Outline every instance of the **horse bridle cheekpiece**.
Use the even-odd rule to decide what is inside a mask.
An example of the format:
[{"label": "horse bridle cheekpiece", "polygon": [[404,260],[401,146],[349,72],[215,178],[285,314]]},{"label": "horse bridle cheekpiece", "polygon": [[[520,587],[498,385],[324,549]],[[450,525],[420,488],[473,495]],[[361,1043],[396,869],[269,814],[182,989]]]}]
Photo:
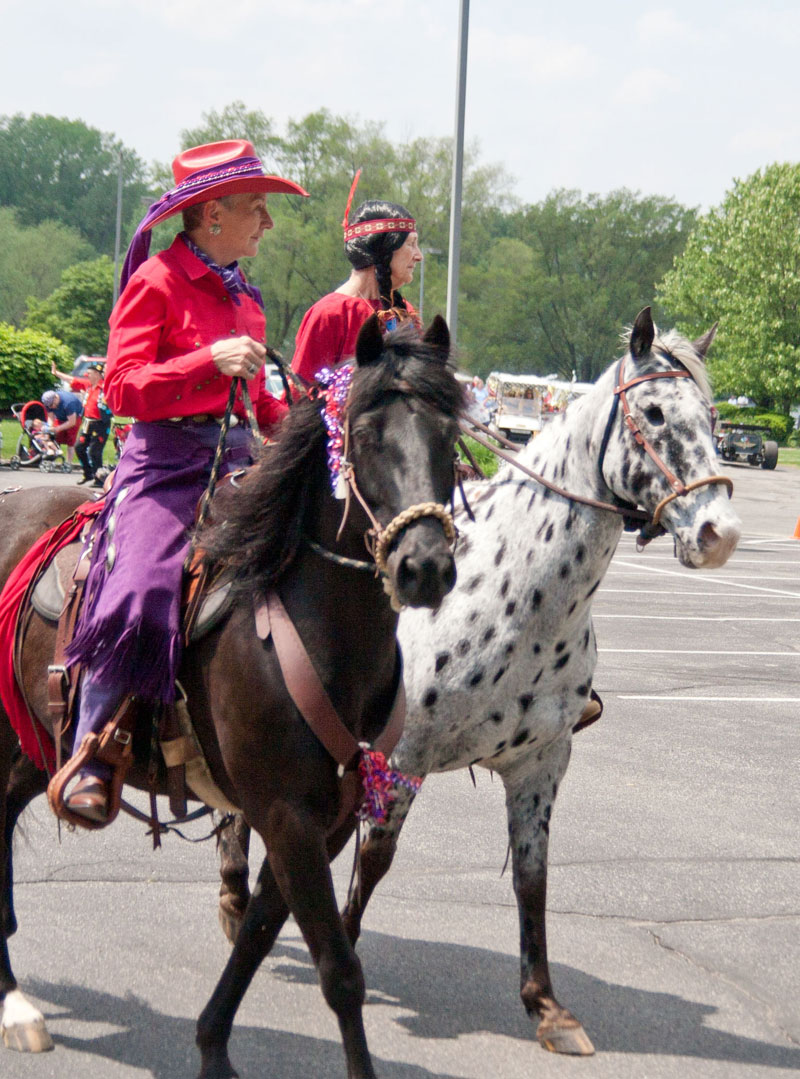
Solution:
[{"label": "horse bridle cheekpiece", "polygon": [[[653,372],[636,376],[625,382],[624,367],[627,356],[622,356],[618,364],[613,402],[602,441],[598,465],[604,484],[603,464],[607,447],[616,416],[617,408],[621,404],[624,421],[638,445],[651,459],[664,476],[672,489],[672,493],[661,500],[653,511],[651,520],[642,528],[642,538],[645,542],[663,530],[659,520],[663,510],[672,501],[704,486],[718,484],[726,485],[730,497],[733,490],[733,484],[729,477],[718,475],[713,475],[685,484],[672,473],[643,435],[632,414],[627,398],[627,391],[644,382],[665,378],[693,378],[686,368],[673,368],[665,371]],[[674,362],[674,357],[668,353],[660,353],[668,362]]]},{"label": "horse bridle cheekpiece", "polygon": [[[333,495],[346,501],[339,534],[341,534],[349,509],[350,493],[354,495],[361,505],[372,525],[365,535],[365,542],[378,571],[384,578],[384,587],[391,599],[393,608],[400,610],[400,605],[389,581],[387,562],[390,548],[402,531],[412,523],[424,517],[435,517],[441,521],[446,539],[451,546],[455,544],[456,530],[450,513],[445,506],[434,502],[419,503],[409,507],[394,517],[385,528],[381,526],[358,489],[353,467],[348,459],[349,435],[349,422],[347,404],[355,368],[349,363],[333,369],[325,367],[317,373],[316,379],[324,389],[321,414],[327,433],[327,460]],[[394,388],[401,392],[409,392],[408,385],[398,380]],[[334,559],[353,566],[354,559]],[[311,545],[321,554],[329,554],[316,544]]]}]

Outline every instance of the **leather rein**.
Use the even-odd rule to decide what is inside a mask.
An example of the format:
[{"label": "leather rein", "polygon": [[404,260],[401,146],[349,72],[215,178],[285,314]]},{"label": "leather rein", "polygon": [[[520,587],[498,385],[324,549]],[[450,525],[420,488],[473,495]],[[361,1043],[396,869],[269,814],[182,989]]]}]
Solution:
[{"label": "leather rein", "polygon": [[[626,392],[638,384],[662,378],[692,378],[691,372],[682,368],[640,375],[626,381],[623,376],[626,355],[619,359],[612,404],[602,440],[597,469],[603,482],[609,488],[603,473],[603,464],[618,409],[621,403],[624,421],[639,447],[651,458],[672,488],[672,492],[659,502],[652,514],[631,504],[606,502],[570,492],[548,480],[542,475],[522,464],[511,454],[503,451],[475,432],[476,428],[510,448],[515,448],[514,444],[492,432],[490,428],[472,419],[459,421],[461,428],[482,445],[545,487],[566,499],[617,514],[631,520],[643,522],[638,542],[642,546],[666,531],[660,521],[663,510],[672,501],[704,486],[722,484],[727,488],[730,497],[734,489],[730,478],[720,475],[713,475],[685,484],[673,474],[641,432],[632,414]],[[668,354],[663,354],[666,359],[675,359]]]}]

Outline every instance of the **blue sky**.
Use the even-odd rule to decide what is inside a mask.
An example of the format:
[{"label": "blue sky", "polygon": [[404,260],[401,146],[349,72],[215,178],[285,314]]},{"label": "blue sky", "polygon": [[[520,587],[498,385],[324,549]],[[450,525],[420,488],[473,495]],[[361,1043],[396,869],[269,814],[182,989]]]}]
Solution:
[{"label": "blue sky", "polygon": [[[482,161],[501,164],[515,178],[514,191],[522,201],[537,201],[557,186],[604,193],[621,186],[706,208],[719,203],[733,182],[772,162],[800,159],[800,5],[770,0],[656,3],[510,0],[471,0],[466,136],[479,144]],[[0,69],[0,113],[43,112],[75,118],[117,135],[147,161],[172,159],[181,128],[197,125],[203,113],[239,99],[271,116],[278,125],[322,107],[346,116],[383,122],[386,136],[402,141],[418,135],[451,135],[454,127],[458,0],[175,0],[0,0],[3,45]]]}]

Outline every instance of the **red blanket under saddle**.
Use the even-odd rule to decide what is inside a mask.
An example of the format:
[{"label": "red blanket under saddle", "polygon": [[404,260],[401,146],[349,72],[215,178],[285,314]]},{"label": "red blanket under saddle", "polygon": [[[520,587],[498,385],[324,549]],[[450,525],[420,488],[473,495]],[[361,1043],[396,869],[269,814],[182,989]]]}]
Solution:
[{"label": "red blanket under saddle", "polygon": [[59,550],[77,538],[87,521],[102,509],[102,501],[88,502],[78,507],[72,516],[47,532],[38,540],[12,572],[0,594],[0,699],[19,738],[22,750],[40,769],[55,767],[55,755],[53,743],[49,734],[29,712],[14,673],[14,643],[21,603],[29,583],[37,570],[51,560]]}]

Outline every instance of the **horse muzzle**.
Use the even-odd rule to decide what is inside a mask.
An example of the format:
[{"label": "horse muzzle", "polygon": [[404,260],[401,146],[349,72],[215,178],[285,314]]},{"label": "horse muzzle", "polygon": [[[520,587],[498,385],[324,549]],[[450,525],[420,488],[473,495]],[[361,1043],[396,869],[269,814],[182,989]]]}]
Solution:
[{"label": "horse muzzle", "polygon": [[396,597],[403,606],[437,608],[456,583],[456,568],[449,537],[443,523],[435,517],[421,517],[404,529],[395,547],[386,560],[386,569],[391,579]]}]

